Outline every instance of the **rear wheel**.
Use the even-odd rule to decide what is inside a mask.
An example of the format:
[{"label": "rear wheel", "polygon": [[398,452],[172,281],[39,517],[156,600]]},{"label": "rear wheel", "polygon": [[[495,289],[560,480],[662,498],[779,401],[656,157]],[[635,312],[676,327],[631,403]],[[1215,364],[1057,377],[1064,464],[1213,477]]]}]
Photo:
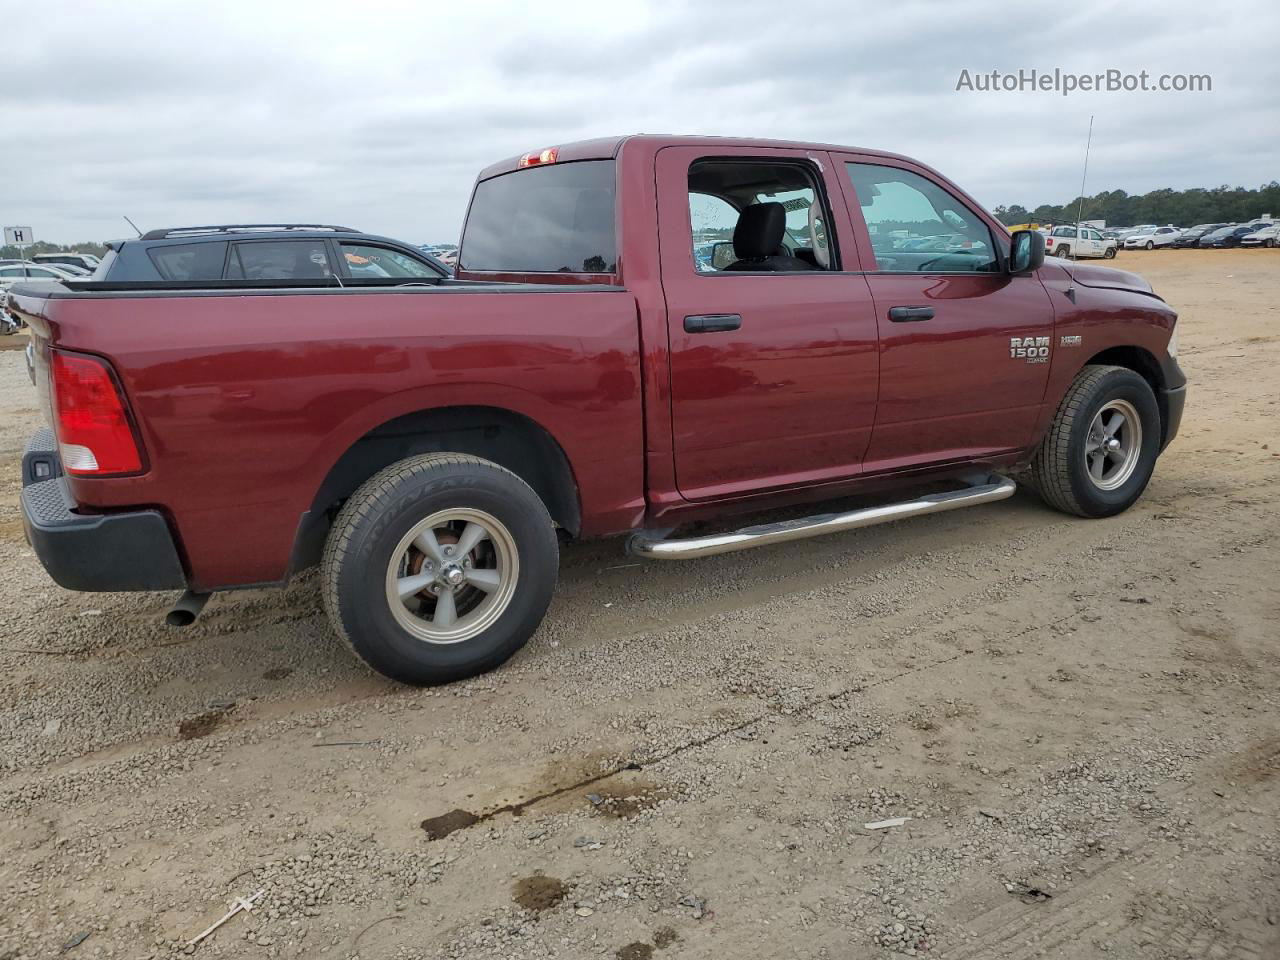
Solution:
[{"label": "rear wheel", "polygon": [[533,634],[549,605],[557,574],[558,545],[553,524],[540,498],[519,477],[488,461],[455,453],[413,457],[390,466],[369,480],[347,501],[329,536],[322,569],[325,606],[335,629],[367,665],[393,679],[418,685],[448,682],[493,669],[514,654]]},{"label": "rear wheel", "polygon": [[1147,381],[1130,369],[1112,366],[1091,365],[1084,368],[1063,399],[1048,432],[1030,465],[1033,484],[1046,502],[1057,509],[1083,517],[1107,517],[1124,511],[1140,497],[1150,478],[1160,448],[1161,422],[1155,395]]},{"label": "rear wheel", "polygon": [[1070,248],[1061,244],[1055,251],[1055,255],[1060,258],[1068,258],[1070,255]]}]

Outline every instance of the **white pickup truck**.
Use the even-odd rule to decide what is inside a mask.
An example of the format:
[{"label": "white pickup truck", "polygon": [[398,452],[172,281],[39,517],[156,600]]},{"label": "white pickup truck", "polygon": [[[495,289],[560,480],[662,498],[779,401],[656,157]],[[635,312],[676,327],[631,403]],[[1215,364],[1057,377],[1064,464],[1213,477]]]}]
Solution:
[{"label": "white pickup truck", "polygon": [[1118,242],[1113,239],[1104,239],[1096,229],[1080,226],[1060,226],[1052,229],[1046,237],[1046,255],[1062,257],[1084,258],[1089,257],[1110,259],[1116,257]]}]

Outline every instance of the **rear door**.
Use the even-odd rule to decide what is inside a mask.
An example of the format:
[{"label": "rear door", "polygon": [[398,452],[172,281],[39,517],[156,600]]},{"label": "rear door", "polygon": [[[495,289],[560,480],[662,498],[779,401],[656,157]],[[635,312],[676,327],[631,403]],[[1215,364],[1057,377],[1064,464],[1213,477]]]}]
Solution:
[{"label": "rear door", "polygon": [[[657,154],[658,213],[662,282],[667,308],[673,439],[677,487],[686,499],[706,499],[834,480],[857,474],[871,434],[877,387],[876,322],[867,282],[860,273],[853,234],[840,204],[840,187],[826,153],[779,149],[666,147]],[[732,242],[742,209],[757,204],[781,204],[786,225],[777,255],[755,265]]]},{"label": "rear door", "polygon": [[[1029,447],[1047,381],[1052,344],[1053,314],[1047,291],[1035,275],[1011,277],[1002,268],[1008,245],[1008,234],[951,185],[910,161],[850,154],[835,157],[844,176],[846,198],[875,307],[880,347],[880,389],[876,422],[864,463],[866,473],[992,456]],[[962,235],[962,244],[930,247],[923,239],[945,232]]]}]

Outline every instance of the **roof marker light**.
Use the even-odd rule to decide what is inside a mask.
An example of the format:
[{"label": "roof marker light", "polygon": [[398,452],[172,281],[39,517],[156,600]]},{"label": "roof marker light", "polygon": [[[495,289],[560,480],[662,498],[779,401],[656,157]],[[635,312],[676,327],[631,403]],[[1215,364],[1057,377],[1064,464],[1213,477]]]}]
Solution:
[{"label": "roof marker light", "polygon": [[558,156],[558,148],[552,147],[538,151],[526,153],[521,156],[518,163],[518,167],[522,168],[539,165],[556,163]]}]

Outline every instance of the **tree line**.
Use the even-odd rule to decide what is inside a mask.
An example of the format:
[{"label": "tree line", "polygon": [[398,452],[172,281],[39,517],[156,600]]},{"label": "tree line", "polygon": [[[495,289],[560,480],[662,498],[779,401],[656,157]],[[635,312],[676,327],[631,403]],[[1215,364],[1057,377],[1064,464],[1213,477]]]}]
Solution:
[{"label": "tree line", "polygon": [[[1202,223],[1232,223],[1247,222],[1264,214],[1280,215],[1280,181],[1274,180],[1255,189],[1239,187],[1194,188],[1180,191],[1165,188],[1138,195],[1131,195],[1122,190],[1107,191],[1082,199],[1077,197],[1061,205],[1043,204],[1031,210],[1019,204],[996,206],[993,213],[1005,226],[1033,222],[1075,222],[1078,211],[1081,220],[1105,220],[1109,226],[1128,226],[1149,223],[1189,226]],[[107,250],[103,243],[85,242],[66,245],[38,242],[25,247],[27,257],[39,253],[74,252],[103,256]],[[23,253],[15,245],[0,246],[0,259],[18,259]],[[731,236],[731,229],[700,229],[699,234]]]},{"label": "tree line", "polygon": [[91,254],[101,257],[105,255],[107,249],[104,243],[84,242],[66,245],[62,245],[45,242],[35,242],[22,248],[12,245],[0,246],[0,259],[20,259],[24,254],[27,258],[42,253],[82,253]]},{"label": "tree line", "polygon": [[1081,220],[1105,220],[1108,226],[1119,227],[1149,223],[1188,226],[1204,223],[1245,223],[1264,214],[1280,215],[1280,182],[1274,180],[1255,189],[1225,185],[1214,188],[1194,188],[1180,191],[1166,188],[1139,195],[1131,195],[1122,190],[1103,192],[1091,197],[1077,197],[1062,205],[1043,204],[1031,210],[1020,205],[997,206],[992,213],[1006,226],[1030,222],[1075,222],[1079,210]]}]

